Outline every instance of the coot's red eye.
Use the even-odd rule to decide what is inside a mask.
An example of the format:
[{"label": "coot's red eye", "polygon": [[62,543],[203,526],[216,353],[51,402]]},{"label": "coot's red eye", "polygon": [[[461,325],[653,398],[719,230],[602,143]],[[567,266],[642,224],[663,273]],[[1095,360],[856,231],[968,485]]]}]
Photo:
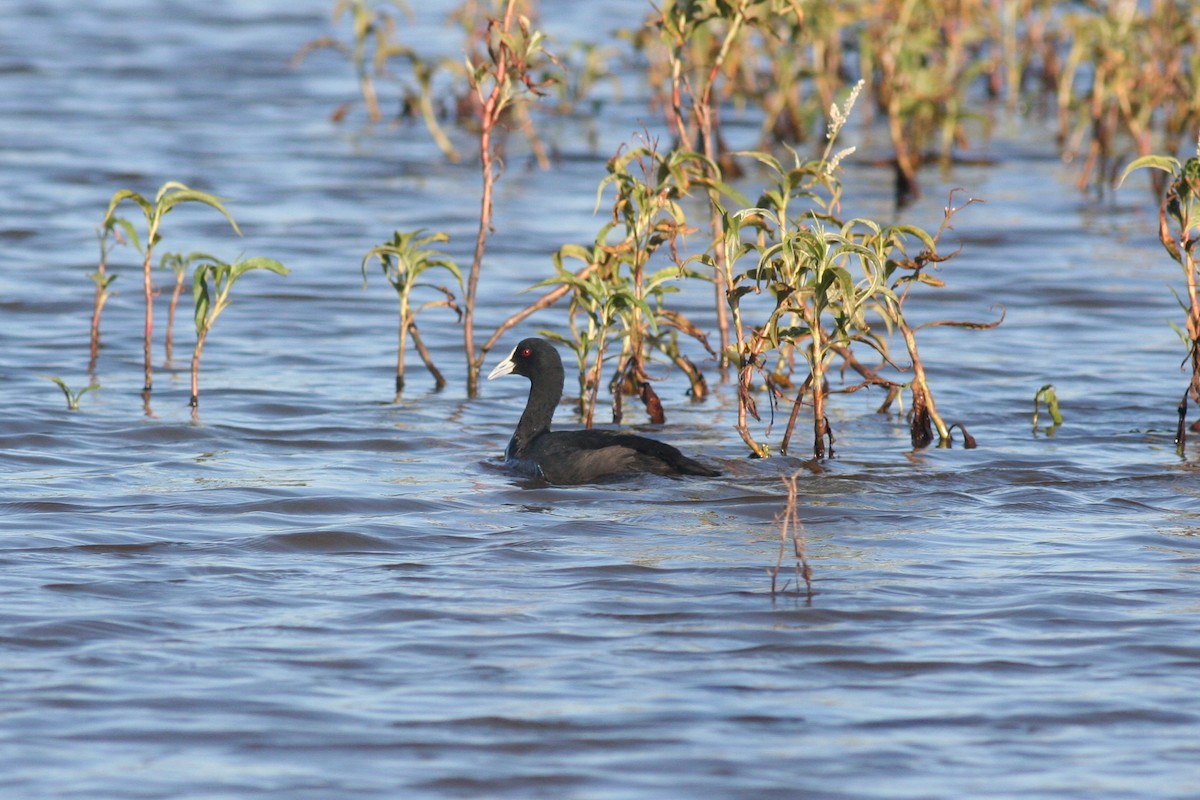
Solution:
[{"label": "coot's red eye", "polygon": [[527,358],[531,357],[532,353],[532,349],[528,348],[522,348],[519,354],[521,358]]}]

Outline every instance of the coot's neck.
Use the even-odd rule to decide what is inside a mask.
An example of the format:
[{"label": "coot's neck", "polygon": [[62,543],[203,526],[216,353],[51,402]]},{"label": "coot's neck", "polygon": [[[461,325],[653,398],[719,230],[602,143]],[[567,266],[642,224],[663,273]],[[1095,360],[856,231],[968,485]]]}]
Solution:
[{"label": "coot's neck", "polygon": [[554,413],[561,399],[564,385],[564,371],[560,360],[555,358],[552,363],[541,364],[538,373],[530,378],[531,384],[527,403],[507,450],[508,458],[520,458],[536,437],[549,431]]}]

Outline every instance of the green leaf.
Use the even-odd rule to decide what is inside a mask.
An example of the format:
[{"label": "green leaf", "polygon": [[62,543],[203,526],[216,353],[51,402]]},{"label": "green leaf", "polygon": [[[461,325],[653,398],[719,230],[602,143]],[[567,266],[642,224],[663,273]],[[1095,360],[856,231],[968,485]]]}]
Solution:
[{"label": "green leaf", "polygon": [[215,270],[214,264],[206,263],[195,270],[193,278],[193,296],[195,305],[194,316],[194,321],[197,334],[203,333],[209,322],[208,315],[212,303],[212,299],[208,283],[208,279]]},{"label": "green leaf", "polygon": [[561,268],[561,258],[573,258],[581,261],[587,264],[592,262],[593,258],[592,250],[588,247],[577,244],[566,244],[561,247],[556,255],[555,261],[557,266]]},{"label": "green leaf", "polygon": [[781,163],[776,157],[769,153],[760,151],[736,151],[732,155],[736,157],[748,157],[757,160],[773,172],[782,175],[786,172]]},{"label": "green leaf", "polygon": [[920,240],[924,247],[931,252],[936,251],[936,244],[932,236],[925,230],[915,225],[902,224],[888,227],[891,234],[902,234],[912,236]]},{"label": "green leaf", "polygon": [[148,222],[153,214],[153,208],[149,201],[139,193],[127,189],[123,189],[116,192],[111,199],[107,210],[104,217],[104,225],[108,227],[112,218],[113,213],[117,206],[123,201],[127,199],[132,201],[141,208]]},{"label": "green leaf", "polygon": [[739,191],[732,186],[722,181],[718,180],[703,178],[699,178],[696,182],[708,187],[716,191],[723,196],[730,198],[739,206],[744,207],[751,205],[749,199]]},{"label": "green leaf", "polygon": [[1059,407],[1057,395],[1053,384],[1046,384],[1039,389],[1035,396],[1034,400],[1035,406],[1032,424],[1036,427],[1038,422],[1039,410],[1039,401],[1045,402],[1053,423],[1056,427],[1062,425],[1063,419]]},{"label": "green leaf", "polygon": [[455,262],[447,258],[438,258],[436,259],[430,259],[427,263],[426,268],[441,268],[446,270],[454,276],[460,288],[463,286],[463,277],[460,269]]},{"label": "green leaf", "polygon": [[1171,156],[1148,155],[1139,158],[1130,163],[1123,172],[1117,184],[1118,189],[1131,173],[1142,168],[1158,169],[1173,175],[1179,173],[1182,168],[1179,160]]},{"label": "green leaf", "polygon": [[67,384],[61,379],[55,376],[41,375],[41,377],[51,381],[58,385],[65,397],[68,409],[73,411],[78,410],[80,399],[86,392],[101,388],[99,384],[93,383],[76,392],[71,390]]},{"label": "green leaf", "polygon": [[[160,215],[164,215],[178,205],[188,202],[197,202],[212,207],[221,213],[230,223],[236,233],[241,236],[241,232],[236,222],[222,203],[221,199],[211,194],[191,189],[179,183],[170,182],[160,189],[156,210]],[[164,191],[170,186],[173,190],[169,194]]]},{"label": "green leaf", "polygon": [[110,230],[113,225],[120,227],[125,234],[127,239],[137,252],[144,253],[139,237],[135,228],[128,220],[122,217],[108,218],[106,225]]},{"label": "green leaf", "polygon": [[102,290],[106,290],[109,285],[119,276],[111,273],[101,273],[98,271],[87,276]]},{"label": "green leaf", "polygon": [[264,269],[283,276],[290,274],[290,270],[277,260],[264,257],[254,257],[234,263],[231,268],[229,280],[231,284],[244,273],[251,270]]},{"label": "green leaf", "polygon": [[63,380],[56,376],[42,375],[40,377],[54,382],[64,393],[69,398],[71,393],[69,387]]}]

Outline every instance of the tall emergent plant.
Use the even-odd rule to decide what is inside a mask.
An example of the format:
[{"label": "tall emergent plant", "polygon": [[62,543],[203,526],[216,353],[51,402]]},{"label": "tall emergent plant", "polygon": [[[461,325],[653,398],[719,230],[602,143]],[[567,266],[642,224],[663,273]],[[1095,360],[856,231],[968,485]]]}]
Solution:
[{"label": "tall emergent plant", "polygon": [[487,351],[477,349],[475,344],[474,313],[480,275],[488,236],[492,230],[494,186],[503,169],[494,138],[502,119],[516,105],[527,101],[530,95],[541,96],[546,86],[555,80],[546,73],[555,59],[544,47],[544,33],[531,29],[529,19],[515,15],[516,0],[507,0],[503,20],[489,19],[486,36],[486,57],[469,64],[468,80],[479,101],[480,160],[482,173],[482,188],[479,226],[472,263],[467,277],[464,307],[464,346],[466,358],[468,395],[474,397],[478,392],[479,376]]},{"label": "tall emergent plant", "polygon": [[[825,149],[819,160],[805,162],[795,155],[793,165],[787,167],[767,153],[750,153],[776,176],[776,184],[762,193],[757,206],[732,213],[719,206],[721,238],[711,255],[701,257],[722,274],[733,331],[726,356],[738,369],[739,404],[737,430],[756,457],[766,457],[770,449],[750,432],[749,418],[760,419],[752,391],[755,375],[766,374],[770,388],[787,382],[771,376],[766,356],[773,351],[780,351],[779,366],[789,366],[800,342],[811,337],[813,344],[801,353],[812,369],[800,388],[800,396],[813,386],[815,435],[814,454],[824,457],[826,440],[833,441],[823,410],[824,371],[834,347],[846,345],[855,327],[862,329],[863,306],[880,284],[880,265],[863,258],[843,232],[828,231],[827,224],[842,227],[835,217],[842,189],[835,175],[840,163],[854,148],[835,153],[833,147],[862,86],[860,81],[841,108],[834,106]],[[757,326],[747,319],[749,300],[765,292],[768,296],[765,319]],[[857,256],[867,270],[867,287],[858,287],[846,269],[846,260]],[[836,336],[828,336],[823,328],[827,314],[840,307],[832,320],[839,325]],[[752,268],[738,271],[737,263],[750,253],[758,256]],[[791,207],[795,199],[808,204],[798,219]],[[796,416],[793,412],[785,437],[784,452]]]},{"label": "tall emergent plant", "polygon": [[[914,288],[920,285],[937,288],[944,287],[944,281],[931,274],[932,270],[952,258],[955,253],[941,255],[937,248],[942,236],[949,228],[953,216],[966,206],[982,201],[971,198],[958,207],[953,205],[955,191],[951,193],[950,204],[945,207],[943,221],[934,235],[913,225],[892,225],[881,229],[876,236],[863,242],[884,257],[884,278],[889,290],[880,294],[876,311],[890,330],[899,331],[910,359],[913,376],[907,385],[911,396],[911,408],[909,412],[910,436],[914,447],[921,448],[933,443],[935,430],[939,447],[946,447],[952,443],[952,429],[958,426],[967,449],[975,447],[976,442],[962,423],[948,424],[938,410],[927,374],[919,352],[916,335],[921,330],[933,327],[951,327],[975,330],[991,330],[1004,321],[1004,309],[1000,308],[1000,318],[993,322],[935,320],[914,326],[905,317],[904,306]],[[904,386],[894,385],[880,411],[886,411]],[[921,249],[914,254],[909,253],[917,244]]]},{"label": "tall emergent plant", "polygon": [[[667,307],[666,296],[675,291],[678,280],[704,277],[681,263],[679,240],[688,230],[682,201],[694,185],[705,185],[704,157],[692,151],[676,150],[663,154],[652,141],[637,147],[620,151],[607,163],[608,174],[598,189],[597,204],[608,185],[616,188],[610,221],[599,231],[591,248],[568,244],[555,255],[556,275],[540,284],[570,286],[571,297],[568,315],[570,337],[553,336],[574,350],[580,369],[580,413],[587,427],[591,427],[610,343],[619,344],[618,361],[611,384],[614,422],[621,422],[623,394],[638,393],[654,423],[665,422],[664,410],[652,387],[646,365],[654,350],[664,354],[688,374],[694,399],[706,395],[706,383],[698,368],[678,350],[677,334],[692,337],[712,353],[704,334],[682,314]],[[595,268],[584,274],[570,272],[564,265],[564,258],[575,258]],[[652,261],[666,254],[665,265],[656,268]]]},{"label": "tall emergent plant", "polygon": [[920,196],[918,172],[927,152],[936,143],[942,162],[948,161],[956,144],[965,143],[964,125],[968,94],[979,78],[997,65],[983,56],[992,20],[987,6],[982,2],[930,3],[923,0],[880,0],[862,11],[865,24],[860,44],[862,74],[870,76],[874,98],[887,117],[888,130],[895,153],[895,197],[898,205],[904,205]]},{"label": "tall emergent plant", "polygon": [[213,258],[208,258],[196,267],[193,278],[194,318],[197,336],[191,363],[191,394],[190,405],[195,409],[198,405],[198,377],[200,358],[208,335],[217,317],[230,303],[230,292],[235,282],[249,270],[265,269],[280,275],[287,275],[290,271],[276,260],[263,257],[253,257],[230,264]]},{"label": "tall emergent plant", "polygon": [[228,220],[236,233],[240,234],[239,228],[217,196],[191,189],[180,182],[170,181],[162,185],[152,201],[132,190],[123,189],[113,194],[102,225],[107,229],[119,220],[113,216],[120,203],[127,200],[135,204],[143,213],[147,226],[143,245],[132,225],[122,226],[134,246],[144,257],[143,263],[145,310],[144,343],[144,392],[148,394],[152,389],[152,357],[153,303],[154,291],[151,274],[155,246],[161,241],[161,225],[167,214],[180,205],[188,203],[199,203],[216,209]]},{"label": "tall emergent plant", "polygon": [[[1162,170],[1168,173],[1170,182],[1161,201],[1159,211],[1159,238],[1167,252],[1181,267],[1184,273],[1185,291],[1182,297],[1176,292],[1177,299],[1185,314],[1184,327],[1172,324],[1187,350],[1186,363],[1190,362],[1191,376],[1178,406],[1178,418],[1175,442],[1181,452],[1186,438],[1186,418],[1189,400],[1200,404],[1200,266],[1196,252],[1200,244],[1200,142],[1197,144],[1197,155],[1182,163],[1172,156],[1150,155],[1135,160],[1124,171],[1122,181],[1133,171],[1143,168]],[[1192,432],[1200,432],[1200,420],[1191,426]]]},{"label": "tall emergent plant", "polygon": [[[880,234],[879,226],[871,220],[857,219],[833,228],[814,218],[800,226],[773,209],[758,208],[739,211],[729,225],[731,236],[739,232],[741,225],[752,220],[767,233],[764,244],[746,246],[739,254],[755,251],[759,256],[751,269],[736,273],[731,260],[728,276],[734,310],[734,329],[739,355],[739,407],[738,430],[755,455],[767,456],[768,447],[752,438],[747,426],[747,414],[757,416],[750,393],[754,374],[763,371],[767,352],[784,351],[800,355],[809,369],[794,402],[797,411],[804,395],[811,394],[814,426],[813,454],[819,459],[831,454],[834,437],[825,412],[826,374],[837,349],[858,340],[873,344],[866,314],[875,298],[888,290],[883,279],[884,260],[878,252],[864,245],[863,240]],[[762,324],[748,329],[739,295],[766,288],[774,302]],[[781,449],[785,454],[796,415],[792,413]]]},{"label": "tall emergent plant", "polygon": [[[361,266],[365,288],[369,262],[374,258],[378,260],[385,277],[397,292],[399,303],[398,349],[395,382],[395,400],[399,400],[405,384],[405,355],[407,340],[410,335],[416,348],[435,381],[436,388],[441,389],[446,385],[446,380],[435,364],[420,335],[416,322],[415,315],[426,308],[441,306],[450,308],[461,316],[454,294],[445,286],[419,281],[426,272],[433,269],[441,269],[450,273],[461,290],[463,282],[461,272],[455,263],[437,250],[425,248],[428,244],[448,241],[448,236],[443,231],[424,236],[424,229],[410,232],[395,231],[391,241],[373,248],[364,256]],[[426,302],[414,309],[411,304],[412,291],[418,288],[432,289],[441,296],[437,299]]]},{"label": "tall emergent plant", "polygon": [[[797,156],[789,167],[766,153],[751,154],[775,174],[776,184],[764,191],[756,207],[730,212],[721,209],[724,237],[719,244],[721,258],[703,256],[709,263],[723,265],[733,334],[729,357],[738,367],[739,404],[737,429],[755,456],[767,456],[770,448],[750,430],[750,418],[760,419],[754,395],[755,377],[762,376],[771,401],[790,399],[792,407],[779,450],[786,452],[804,397],[812,398],[815,457],[831,455],[834,438],[825,410],[827,378],[833,358],[840,357],[864,379],[846,392],[874,384],[888,388],[889,404],[902,387],[861,364],[850,351],[853,345],[867,346],[891,365],[886,338],[878,329],[901,332],[911,359],[914,378],[909,385],[913,395],[912,438],[915,448],[930,444],[936,426],[942,445],[950,442],[950,428],[939,417],[916,345],[915,331],[933,324],[985,329],[1000,324],[940,321],[914,327],[906,322],[902,306],[915,284],[942,285],[925,269],[947,259],[937,254],[936,245],[956,208],[948,208],[941,228],[933,235],[908,224],[885,226],[869,219],[840,220],[838,216],[841,188],[837,173],[841,161],[853,148],[834,153],[834,144],[859,91],[856,87],[842,107],[831,107],[827,147],[819,159],[805,162]],[[808,368],[793,399],[785,397],[784,390],[795,385],[790,376],[797,356]],[[907,254],[912,239],[923,247],[918,255]],[[737,267],[748,254],[755,257],[749,269]],[[968,448],[974,441],[963,431]]]},{"label": "tall emergent plant", "polygon": [[[803,12],[796,0],[666,0],[648,26],[658,34],[668,53],[669,87],[668,119],[678,139],[678,148],[700,152],[704,157],[709,181],[709,227],[714,245],[726,235],[721,223],[726,219],[719,208],[719,185],[723,181],[720,166],[723,147],[719,116],[723,91],[745,84],[737,78],[746,71],[742,65],[750,60],[735,57],[746,29],[761,25],[774,18],[793,16],[802,20]],[[725,301],[727,270],[722,262],[724,248],[713,246],[716,310],[722,357],[727,354],[729,343],[729,319]]]}]

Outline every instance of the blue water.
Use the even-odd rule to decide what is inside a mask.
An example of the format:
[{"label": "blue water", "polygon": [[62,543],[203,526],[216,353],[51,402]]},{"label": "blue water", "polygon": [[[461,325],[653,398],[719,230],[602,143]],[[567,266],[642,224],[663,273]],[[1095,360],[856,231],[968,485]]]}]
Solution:
[{"label": "blue water", "polygon": [[[917,317],[1004,320],[993,332],[928,329],[922,342],[940,409],[979,439],[979,449],[911,450],[902,418],[876,415],[878,392],[831,397],[838,456],[818,466],[792,457],[750,461],[735,430],[736,392],[703,360],[715,395],[691,404],[680,373],[654,365],[670,422],[654,433],[722,467],[725,477],[569,488],[532,487],[505,472],[499,459],[526,397],[521,379],[505,379],[466,399],[458,327],[441,308],[424,312],[421,327],[451,385],[439,393],[414,357],[404,397],[392,404],[396,300],[380,279],[362,288],[360,257],[397,227],[448,230],[452,256],[468,263],[478,206],[477,167],[446,164],[417,125],[364,126],[360,109],[336,126],[327,115],[356,92],[349,66],[327,52],[287,67],[300,44],[329,31],[328,3],[216,2],[180,7],[121,0],[87,4],[17,0],[0,23],[0,474],[0,793],[11,798],[664,798],[1195,797],[1200,791],[1200,512],[1195,443],[1178,456],[1171,440],[1181,390],[1174,267],[1155,240],[1154,203],[1139,185],[1099,201],[1079,194],[1040,121],[1005,120],[977,148],[994,162],[923,174],[926,197],[903,217],[935,228],[951,187],[987,200],[956,217],[953,235],[964,251],[941,270],[949,289],[912,302]],[[198,417],[188,407],[189,312],[181,315],[175,364],[159,370],[149,407],[142,405],[140,272],[136,253],[118,249],[95,390],[71,413],[46,373],[85,386],[96,227],[117,188],[151,192],[171,179],[227,197],[244,238],[209,209],[181,208],[169,216],[164,248],[277,257],[292,275],[247,275],[205,349]],[[603,220],[591,214],[605,158],[643,126],[662,126],[630,71],[620,92],[593,118],[548,121],[547,138],[561,157],[544,173],[514,155],[501,182],[479,318],[485,334],[529,299],[519,291],[551,273],[549,254],[564,242],[589,241]],[[889,218],[890,182],[881,132],[860,125],[847,175],[850,210]],[[543,23],[562,39],[597,36],[644,13],[640,1],[543,4]],[[795,473],[815,596],[798,595],[790,555],[772,592],[786,477]],[[1030,425],[1035,391],[1055,384],[1067,421],[1055,431]],[[412,35],[432,47],[454,47],[439,5],[420,8]],[[550,310],[513,331],[498,348],[563,319]],[[704,287],[679,302],[710,327]]]}]

